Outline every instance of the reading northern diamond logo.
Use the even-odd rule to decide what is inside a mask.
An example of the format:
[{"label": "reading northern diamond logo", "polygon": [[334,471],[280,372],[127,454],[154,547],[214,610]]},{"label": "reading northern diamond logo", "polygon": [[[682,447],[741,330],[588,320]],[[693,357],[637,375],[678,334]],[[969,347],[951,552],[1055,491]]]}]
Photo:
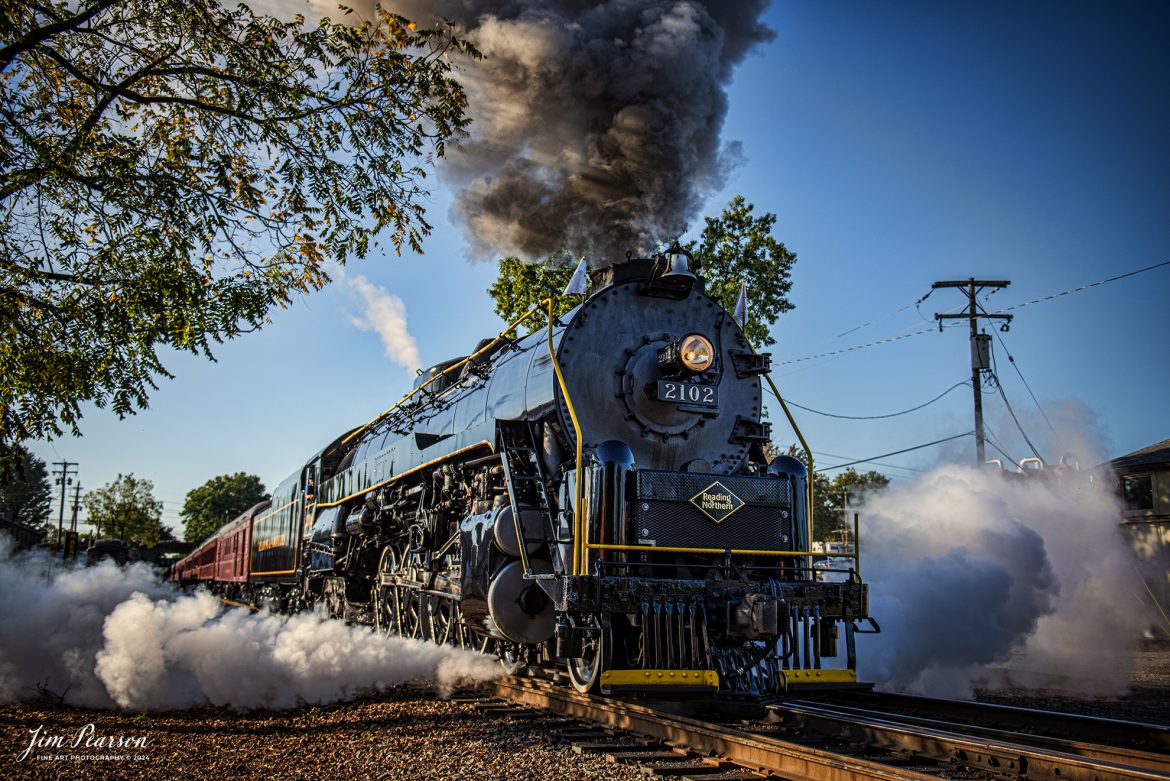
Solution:
[{"label": "reading northern diamond logo", "polygon": [[745,502],[720,483],[716,481],[693,497],[689,501],[715,522],[720,523],[743,506]]}]

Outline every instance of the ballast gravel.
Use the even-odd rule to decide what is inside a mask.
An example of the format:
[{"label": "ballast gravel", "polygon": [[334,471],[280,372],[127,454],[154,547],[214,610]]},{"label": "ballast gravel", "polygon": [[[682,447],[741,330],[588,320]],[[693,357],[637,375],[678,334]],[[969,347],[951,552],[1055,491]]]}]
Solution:
[{"label": "ballast gravel", "polygon": [[[526,781],[631,781],[645,778],[637,767],[609,764],[602,755],[576,754],[565,744],[555,741],[550,723],[478,710],[465,693],[446,700],[430,689],[401,686],[354,701],[274,712],[205,707],[182,711],[132,713],[81,709],[41,701],[0,706],[0,779],[193,779],[197,781],[359,779]],[[94,732],[77,747],[33,748],[28,757],[18,760],[39,725],[43,736],[63,736],[68,744],[91,722]],[[147,738],[144,748],[85,748],[85,743],[101,737]]]},{"label": "ballast gravel", "polygon": [[[638,766],[609,764],[601,754],[577,754],[555,736],[556,727],[547,719],[528,719],[476,707],[487,702],[487,690],[460,692],[450,699],[422,686],[400,686],[348,702],[278,711],[242,711],[203,706],[189,710],[139,713],[75,708],[55,702],[51,696],[0,706],[0,779],[193,779],[197,781],[315,781],[327,779],[367,779],[513,781],[631,781],[646,778]],[[1016,690],[985,693],[978,699],[1005,704],[1170,725],[1170,645],[1162,643],[1139,651],[1129,695],[1110,699],[1081,698],[1039,690]],[[97,743],[104,739],[134,740],[146,738],[142,748],[111,748]],[[35,736],[59,739],[63,747],[35,747],[19,759]]]}]

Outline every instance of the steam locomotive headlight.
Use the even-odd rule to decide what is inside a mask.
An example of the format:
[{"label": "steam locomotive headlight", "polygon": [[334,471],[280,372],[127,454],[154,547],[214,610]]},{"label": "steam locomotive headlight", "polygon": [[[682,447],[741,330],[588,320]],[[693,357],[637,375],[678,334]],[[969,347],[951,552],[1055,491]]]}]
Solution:
[{"label": "steam locomotive headlight", "polygon": [[679,339],[674,340],[659,350],[658,357],[659,368],[669,375],[678,376],[685,373],[702,373],[712,368],[715,360],[715,352],[711,342],[705,337],[698,334],[690,334]]},{"label": "steam locomotive headlight", "polygon": [[712,366],[714,358],[714,348],[709,340],[698,334],[687,335],[681,342],[680,349],[680,360],[684,367],[693,372],[703,372]]}]

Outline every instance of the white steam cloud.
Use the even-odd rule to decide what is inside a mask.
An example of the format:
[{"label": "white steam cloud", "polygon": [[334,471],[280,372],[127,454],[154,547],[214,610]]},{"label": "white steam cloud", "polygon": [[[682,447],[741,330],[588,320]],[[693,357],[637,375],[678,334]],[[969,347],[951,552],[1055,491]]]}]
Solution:
[{"label": "white steam cloud", "polygon": [[869,496],[862,514],[862,572],[871,589],[871,613],[882,623],[882,634],[860,638],[858,648],[860,675],[883,688],[942,696],[968,696],[974,687],[1021,685],[1106,696],[1125,692],[1128,686],[1134,650],[1144,618],[1134,597],[1140,588],[1132,555],[1119,530],[1120,508],[1107,481],[1086,471],[1020,480],[992,471],[951,465],[939,467],[913,481]]},{"label": "white steam cloud", "polygon": [[109,562],[92,568],[47,572],[45,557],[10,557],[6,538],[0,541],[0,703],[29,698],[44,690],[63,696],[67,703],[84,706],[163,709],[203,704],[273,708],[345,700],[362,691],[415,680],[435,681],[445,689],[463,682],[487,681],[501,675],[501,666],[493,657],[409,639],[381,636],[371,629],[309,614],[281,616],[226,607],[208,593],[182,594],[141,563],[121,570]]},{"label": "white steam cloud", "polygon": [[258,14],[273,15],[282,19],[290,19],[298,13],[305,17],[308,24],[315,25],[323,18],[327,17],[338,22],[345,20],[346,15],[342,7],[348,4],[337,0],[248,0],[244,3]]},{"label": "white steam cloud", "polygon": [[406,305],[402,300],[381,287],[372,283],[364,275],[344,276],[346,284],[361,300],[361,317],[350,317],[351,324],[363,331],[372,331],[377,333],[381,340],[387,357],[393,362],[413,372],[422,367],[418,343],[408,330]]}]

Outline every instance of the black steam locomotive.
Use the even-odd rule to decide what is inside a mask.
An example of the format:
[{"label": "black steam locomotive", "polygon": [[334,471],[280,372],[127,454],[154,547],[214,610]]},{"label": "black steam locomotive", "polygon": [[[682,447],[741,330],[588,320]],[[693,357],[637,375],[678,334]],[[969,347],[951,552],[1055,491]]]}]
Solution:
[{"label": "black steam locomotive", "polygon": [[809,551],[809,483],[805,464],[785,455],[767,462],[768,424],[761,422],[762,388],[770,357],[754,352],[733,317],[706,294],[682,252],[612,266],[593,273],[594,291],[578,308],[525,336],[516,336],[539,307],[466,356],[436,365],[420,375],[411,394],[377,418],[332,442],[276,488],[271,499],[232,521],[172,571],[178,582],[204,581],[224,595],[290,610],[323,603],[334,616],[373,623],[379,630],[495,652],[511,662],[564,670],[576,689],[726,690],[774,694],[796,687],[854,684],[856,623],[867,617],[867,591],[852,568],[835,583],[817,578]]}]

